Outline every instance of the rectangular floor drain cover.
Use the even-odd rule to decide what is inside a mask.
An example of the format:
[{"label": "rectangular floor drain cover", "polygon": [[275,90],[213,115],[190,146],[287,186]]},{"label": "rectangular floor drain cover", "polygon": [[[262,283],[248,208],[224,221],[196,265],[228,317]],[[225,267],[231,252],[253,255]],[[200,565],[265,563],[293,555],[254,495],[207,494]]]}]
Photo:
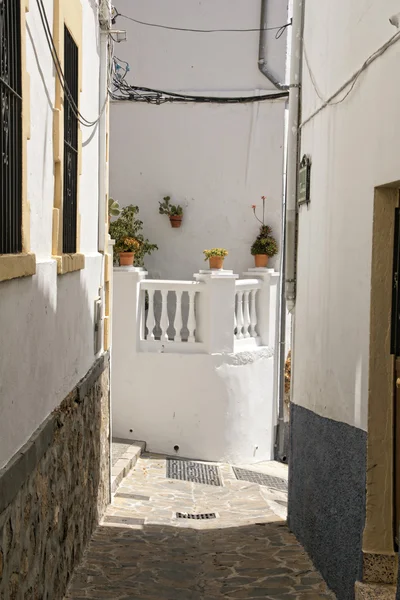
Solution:
[{"label": "rectangular floor drain cover", "polygon": [[237,479],[259,484],[260,485],[269,487],[276,490],[287,492],[288,486],[287,481],[281,478],[249,470],[233,467],[234,473]]},{"label": "rectangular floor drain cover", "polygon": [[176,518],[183,519],[202,520],[215,519],[216,517],[216,513],[206,513],[194,514],[176,512]]},{"label": "rectangular floor drain cover", "polygon": [[179,459],[168,458],[166,463],[167,465],[167,470],[166,472],[167,478],[180,480],[197,483],[218,486],[222,486],[218,467],[213,465]]}]

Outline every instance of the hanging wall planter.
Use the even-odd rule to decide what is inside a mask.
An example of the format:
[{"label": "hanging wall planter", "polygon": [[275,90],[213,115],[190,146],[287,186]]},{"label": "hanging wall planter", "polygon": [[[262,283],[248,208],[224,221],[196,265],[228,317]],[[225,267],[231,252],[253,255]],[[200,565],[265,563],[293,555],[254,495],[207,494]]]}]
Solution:
[{"label": "hanging wall planter", "polygon": [[182,223],[183,215],[183,208],[179,205],[174,205],[170,203],[170,196],[164,197],[162,202],[159,202],[159,214],[167,215],[169,217],[171,226],[173,228],[180,228]]},{"label": "hanging wall planter", "polygon": [[183,215],[172,215],[169,217],[172,228],[180,228],[182,223]]}]

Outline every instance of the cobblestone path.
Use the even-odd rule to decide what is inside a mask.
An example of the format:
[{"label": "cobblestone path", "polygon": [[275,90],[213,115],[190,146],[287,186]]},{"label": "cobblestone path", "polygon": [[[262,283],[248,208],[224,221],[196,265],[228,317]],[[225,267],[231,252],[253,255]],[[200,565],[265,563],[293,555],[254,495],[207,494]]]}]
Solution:
[{"label": "cobblestone path", "polygon": [[[102,523],[94,534],[82,564],[76,571],[65,600],[212,600],[223,599],[318,600],[335,598],[315,569],[301,546],[289,532],[283,520],[286,500],[284,492],[236,479],[230,466],[219,465],[223,483],[223,487],[194,483],[166,478],[166,462],[164,457],[144,455],[122,482]],[[216,517],[208,520],[194,520],[176,517],[177,512],[185,514],[216,513]],[[274,463],[267,463],[263,470],[271,475],[281,476],[283,467]]]}]

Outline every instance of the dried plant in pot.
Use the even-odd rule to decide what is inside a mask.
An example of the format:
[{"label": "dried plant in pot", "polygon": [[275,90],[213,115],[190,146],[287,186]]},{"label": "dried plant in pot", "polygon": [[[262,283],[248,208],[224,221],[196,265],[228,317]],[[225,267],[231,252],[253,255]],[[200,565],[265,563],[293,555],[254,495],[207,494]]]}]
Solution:
[{"label": "dried plant in pot", "polygon": [[254,242],[251,248],[251,253],[255,259],[255,267],[260,267],[267,268],[269,258],[277,254],[278,250],[277,241],[271,236],[264,238],[257,238]]},{"label": "dried plant in pot", "polygon": [[171,204],[171,200],[170,196],[164,197],[162,202],[159,202],[159,214],[167,215],[169,217],[171,226],[174,228],[179,228],[181,225],[183,217],[183,208],[179,205],[175,205]]},{"label": "dried plant in pot", "polygon": [[221,248],[213,248],[208,250],[204,250],[203,253],[205,256],[205,261],[209,260],[209,265],[210,269],[223,269],[224,258],[228,255],[228,250]]},{"label": "dried plant in pot", "polygon": [[264,223],[265,212],[265,205],[266,197],[262,195],[262,220],[257,217],[256,210],[256,205],[252,205],[253,212],[256,219],[261,224],[258,236],[251,246],[251,253],[255,259],[255,267],[267,268],[269,258],[275,256],[278,251],[278,246],[276,241],[272,234],[272,228]]}]

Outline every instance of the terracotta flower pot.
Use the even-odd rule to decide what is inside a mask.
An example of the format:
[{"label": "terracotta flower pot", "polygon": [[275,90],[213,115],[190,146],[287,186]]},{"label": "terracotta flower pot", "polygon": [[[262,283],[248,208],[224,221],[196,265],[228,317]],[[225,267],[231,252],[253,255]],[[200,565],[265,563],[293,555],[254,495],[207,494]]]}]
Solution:
[{"label": "terracotta flower pot", "polygon": [[216,256],[211,256],[209,259],[209,263],[210,269],[223,269],[224,257]]},{"label": "terracotta flower pot", "polygon": [[119,262],[120,266],[133,266],[134,258],[134,253],[132,252],[120,252],[119,255]]},{"label": "terracotta flower pot", "polygon": [[269,256],[264,254],[256,254],[258,255],[254,255],[255,263],[255,267],[260,267],[264,268],[267,267]]},{"label": "terracotta flower pot", "polygon": [[171,225],[173,228],[177,228],[181,227],[182,219],[183,215],[175,215],[169,217]]}]

